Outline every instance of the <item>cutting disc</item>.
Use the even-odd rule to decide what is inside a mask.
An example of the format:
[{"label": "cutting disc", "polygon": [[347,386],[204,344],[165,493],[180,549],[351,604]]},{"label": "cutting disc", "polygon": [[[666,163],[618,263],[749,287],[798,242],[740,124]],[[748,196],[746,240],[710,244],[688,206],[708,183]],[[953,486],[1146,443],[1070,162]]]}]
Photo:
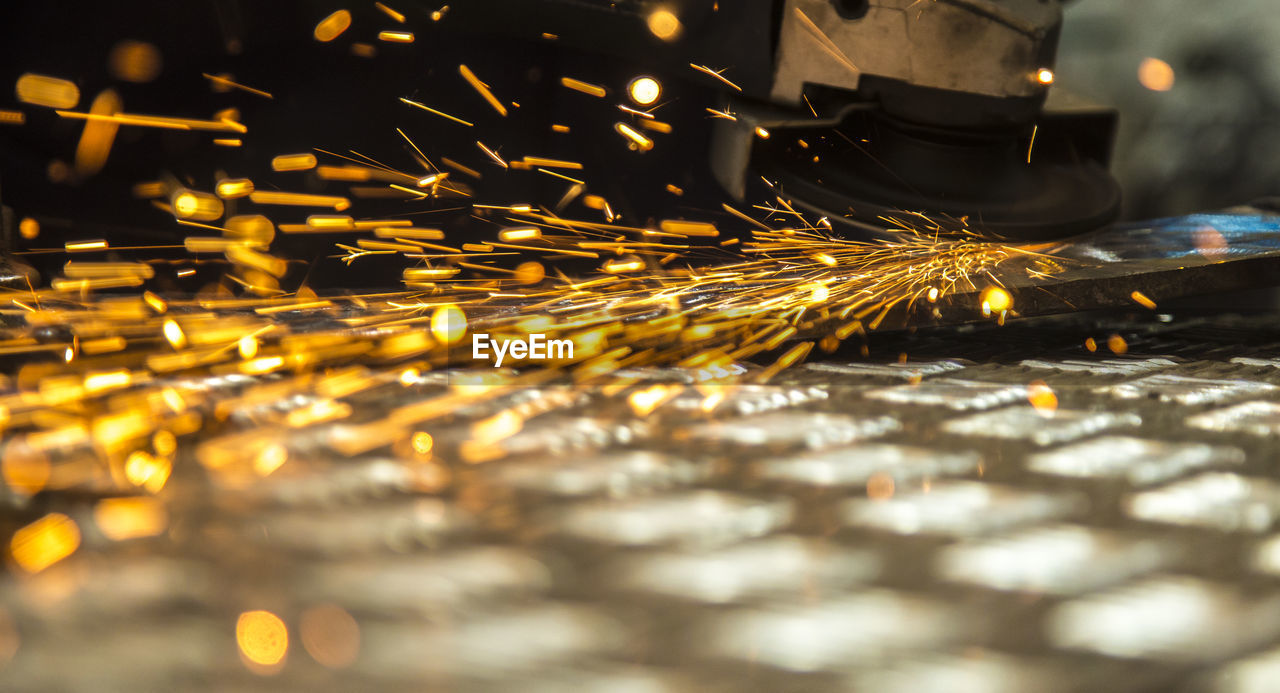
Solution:
[{"label": "cutting disc", "polygon": [[1115,220],[1120,208],[1120,188],[1104,167],[1087,160],[1034,159],[1033,148],[1009,131],[957,132],[909,125],[877,114],[858,113],[837,128],[815,128],[788,132],[788,136],[757,143],[752,162],[760,174],[776,183],[791,200],[809,210],[854,227],[884,228],[884,218],[902,218],[905,213],[922,213],[941,224],[963,225],[988,237],[1019,240],[1052,240],[1098,229]]}]

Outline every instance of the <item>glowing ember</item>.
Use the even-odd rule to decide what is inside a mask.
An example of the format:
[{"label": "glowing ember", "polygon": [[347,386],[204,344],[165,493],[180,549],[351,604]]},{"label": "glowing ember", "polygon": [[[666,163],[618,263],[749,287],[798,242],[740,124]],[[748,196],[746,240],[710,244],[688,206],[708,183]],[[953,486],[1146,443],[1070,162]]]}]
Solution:
[{"label": "glowing ember", "polygon": [[52,513],[20,529],[14,534],[10,544],[10,552],[15,563],[23,570],[29,573],[37,573],[64,559],[73,553],[80,546],[81,535],[76,523],[64,514]]},{"label": "glowing ember", "polygon": [[633,80],[628,86],[628,93],[631,98],[636,104],[645,106],[654,104],[661,95],[661,86],[656,80],[650,77],[640,77]]},{"label": "glowing ember", "polygon": [[271,668],[282,663],[287,653],[289,641],[287,629],[283,621],[273,613],[259,610],[243,612],[237,620],[235,631],[236,641],[242,656],[248,664]]}]

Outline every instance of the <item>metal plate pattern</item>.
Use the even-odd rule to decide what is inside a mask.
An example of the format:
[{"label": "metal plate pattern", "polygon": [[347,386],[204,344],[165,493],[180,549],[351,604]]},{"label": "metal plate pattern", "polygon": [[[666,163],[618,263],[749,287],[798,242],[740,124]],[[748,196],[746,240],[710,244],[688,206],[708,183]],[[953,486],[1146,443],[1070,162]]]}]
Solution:
[{"label": "metal plate pattern", "polygon": [[[12,570],[0,581],[1,631],[17,639],[2,676],[5,690],[140,690],[221,688],[238,690],[927,691],[1273,691],[1280,662],[1280,322],[1275,317],[1075,317],[873,336],[869,359],[835,355],[756,385],[687,388],[641,417],[618,394],[549,384],[461,410],[429,429],[436,446],[427,456],[398,445],[349,456],[339,423],[282,430],[289,462],[250,485],[206,471],[184,450],[162,494],[169,530],[153,537],[109,538],[99,505],[108,486],[85,485],[23,499],[6,487],[4,502],[16,517],[63,512],[83,529],[80,551],[35,576]],[[282,618],[291,636],[287,659],[267,676],[242,662],[234,641],[238,613],[266,609]],[[355,402],[371,418],[449,385],[428,377],[388,386]],[[521,430],[479,453],[468,449],[468,432],[511,405],[531,413]],[[356,645],[319,638],[308,619],[336,605],[357,625]],[[206,437],[228,439],[260,424],[243,410]],[[209,380],[209,398],[231,400],[251,382]],[[1128,353],[1088,352],[1085,337],[1103,342],[1122,334]],[[676,382],[671,372],[635,370],[639,384]]]}]

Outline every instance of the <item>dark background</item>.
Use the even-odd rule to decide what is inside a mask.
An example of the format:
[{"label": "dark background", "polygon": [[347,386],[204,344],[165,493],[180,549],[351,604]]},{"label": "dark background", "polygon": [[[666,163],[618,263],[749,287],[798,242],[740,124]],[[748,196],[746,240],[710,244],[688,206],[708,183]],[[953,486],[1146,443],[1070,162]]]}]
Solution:
[{"label": "dark background", "polygon": [[[93,178],[51,184],[47,172],[52,162],[71,162],[82,124],[3,95],[0,107],[26,111],[25,126],[0,126],[0,195],[19,217],[31,216],[41,222],[41,238],[19,242],[19,250],[58,247],[66,240],[109,237],[114,245],[172,243],[191,232],[129,191],[135,183],[171,175],[197,189],[210,190],[219,175],[252,177],[258,188],[340,193],[343,188],[301,173],[275,173],[268,168],[272,156],[318,147],[344,153],[351,148],[406,171],[417,167],[394,128],[401,127],[432,159],[446,155],[486,174],[477,186],[484,203],[552,202],[562,195],[568,183],[534,172],[505,172],[490,163],[473,143],[477,138],[511,158],[532,154],[585,162],[591,193],[602,195],[630,225],[707,209],[701,216],[714,219],[723,198],[706,168],[707,106],[716,96],[691,70],[672,71],[651,52],[635,52],[625,60],[580,52],[563,44],[459,30],[448,15],[437,24],[427,16],[435,4],[389,2],[410,19],[399,26],[367,2],[201,0],[189,2],[46,2],[6,2],[0,12],[0,84],[12,85],[26,71],[72,79],[81,87],[81,111],[106,87],[118,90],[127,112],[206,118],[223,107],[239,107],[250,130],[239,150],[211,145],[217,134],[122,127],[105,169]],[[1122,129],[1113,167],[1126,192],[1125,215],[1130,220],[1226,206],[1280,191],[1280,74],[1267,3],[1241,0],[1225,6],[1177,0],[1081,0],[1068,5],[1057,84],[1121,108]],[[612,128],[627,81],[637,74],[654,74],[665,86],[660,118],[676,125],[673,135],[656,135],[657,148],[643,155],[630,151]],[[344,269],[332,258],[335,235],[281,238],[278,254],[309,260],[312,285],[389,283],[404,262],[374,258]],[[111,48],[124,38],[152,42],[163,54],[163,71],[153,83],[133,84],[112,78],[106,61]],[[1148,92],[1136,81],[1137,64],[1146,56],[1161,57],[1175,68],[1178,79],[1170,92]],[[500,118],[456,75],[457,63],[467,63],[503,100],[520,102],[508,118]],[[413,217],[419,226],[445,226],[456,237],[476,239],[494,224],[442,212]],[[344,6],[355,15],[352,28],[332,43],[317,43],[311,33],[319,19]],[[352,212],[357,218],[428,211],[422,203],[360,201]],[[274,93],[273,101],[239,91],[215,93],[200,73],[230,73],[240,82]],[[609,99],[595,99],[557,86],[562,74],[609,86]],[[476,122],[467,129],[397,102],[402,95]],[[298,222],[317,210],[271,206],[265,212],[277,222]],[[408,29],[418,36],[412,46],[378,42],[379,29]],[[50,276],[64,256],[23,255]],[[349,50],[355,40],[377,46],[374,58],[355,57]],[[569,136],[550,132],[552,121],[573,126]],[[229,205],[228,214],[256,211],[242,202]],[[669,182],[686,189],[680,199],[664,191]],[[202,271],[189,288],[217,275]],[[528,26],[527,35],[535,38],[542,27]],[[579,207],[575,215],[599,215]]]},{"label": "dark background", "polygon": [[[32,72],[71,79],[81,87],[81,111],[108,86],[121,93],[125,112],[200,118],[234,105],[249,129],[241,148],[216,147],[211,140],[231,134],[121,127],[105,169],[91,179],[52,184],[46,174],[51,161],[71,162],[83,122],[60,118],[51,109],[17,104],[15,96],[0,98],[0,106],[27,112],[26,125],[0,128],[0,193],[19,218],[30,216],[41,222],[41,238],[19,241],[19,249],[58,247],[68,238],[110,238],[113,245],[179,243],[182,236],[212,233],[178,226],[170,215],[131,195],[132,185],[170,175],[196,189],[211,191],[218,177],[251,177],[258,188],[343,194],[346,184],[324,182],[310,173],[272,172],[269,162],[275,155],[321,148],[346,155],[353,149],[406,172],[422,172],[396,128],[401,128],[436,164],[443,155],[483,172],[481,182],[453,174],[479,191],[475,201],[490,204],[555,203],[571,184],[533,171],[503,171],[475,146],[477,138],[509,159],[532,155],[584,162],[592,193],[604,196],[626,224],[718,207],[719,191],[705,167],[706,105],[714,102],[711,90],[661,73],[640,55],[624,61],[581,52],[550,42],[458,31],[447,16],[437,24],[426,16],[434,5],[390,3],[410,18],[400,26],[369,3],[290,1],[95,4],[56,1],[12,4],[0,9],[0,84],[14,84],[21,73]],[[404,260],[367,258],[346,269],[330,257],[342,235],[277,237],[276,254],[312,260],[312,286],[394,284]],[[643,154],[630,151],[612,124],[629,119],[613,105],[625,101],[625,84],[639,74],[654,74],[665,86],[658,118],[677,124],[671,135],[655,135],[656,149]],[[458,243],[491,237],[494,225],[449,212],[427,213],[433,205],[395,200],[354,200],[356,218],[413,214],[417,226],[444,227]],[[124,38],[157,45],[164,57],[162,74],[149,84],[132,84],[112,78],[106,61],[111,47]],[[520,103],[501,119],[457,74],[458,63],[465,63],[505,101]],[[228,201],[228,214],[264,212],[278,223],[300,222],[324,209],[273,206],[255,209],[244,201]],[[350,29],[331,43],[318,43],[311,34],[318,20],[345,6],[355,17]],[[200,73],[231,73],[237,81],[273,93],[273,100],[240,91],[216,94]],[[563,74],[608,87],[611,93],[601,100],[559,86]],[[416,100],[476,123],[469,129],[399,103],[398,96]],[[381,29],[406,29],[417,34],[412,46],[379,42]],[[23,255],[48,275],[65,259],[63,255]],[[356,40],[376,46],[375,58],[356,57],[349,50]],[[604,222],[599,212],[578,207],[573,213]],[[552,133],[550,123],[570,124],[570,135]],[[687,191],[681,199],[664,190],[669,182]],[[318,154],[322,164],[348,163]]]}]

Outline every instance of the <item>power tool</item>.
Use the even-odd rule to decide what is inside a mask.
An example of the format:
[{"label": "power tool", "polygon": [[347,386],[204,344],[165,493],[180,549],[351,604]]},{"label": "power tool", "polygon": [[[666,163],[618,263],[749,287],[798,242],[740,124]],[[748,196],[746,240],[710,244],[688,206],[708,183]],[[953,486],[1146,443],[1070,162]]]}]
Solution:
[{"label": "power tool", "polygon": [[1100,228],[1119,216],[1120,188],[1107,170],[1117,119],[1116,111],[1092,104],[1053,88],[1055,57],[1063,16],[1060,0],[575,0],[484,0],[458,4],[449,18],[457,26],[521,36],[554,35],[562,45],[619,56],[670,71],[689,65],[733,66],[734,80],[720,83],[722,105],[707,152],[717,181],[734,197],[744,197],[749,179],[762,175],[798,205],[850,231],[882,232],[887,219],[918,213],[942,227],[1003,239],[1036,240],[1060,238]]}]

